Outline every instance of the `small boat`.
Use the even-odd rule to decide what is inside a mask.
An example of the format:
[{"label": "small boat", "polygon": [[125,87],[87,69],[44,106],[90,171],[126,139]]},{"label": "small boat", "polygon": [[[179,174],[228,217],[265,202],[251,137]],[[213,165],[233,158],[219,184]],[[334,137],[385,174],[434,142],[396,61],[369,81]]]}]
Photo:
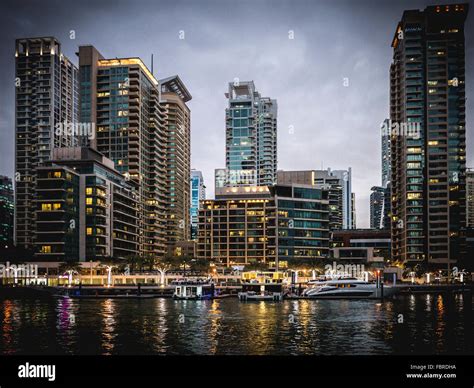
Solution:
[{"label": "small boat", "polygon": [[183,279],[171,283],[174,287],[174,291],[173,298],[180,300],[196,300],[211,299],[214,297],[215,289],[214,283],[206,279]]},{"label": "small boat", "polygon": [[302,295],[304,297],[316,299],[363,298],[377,298],[393,296],[396,292],[396,288],[388,286],[377,287],[376,283],[371,283],[354,278],[341,278],[339,279],[335,279],[315,281],[311,282],[308,287],[304,291]]},{"label": "small boat", "polygon": [[276,272],[248,272],[243,274],[242,279],[242,290],[238,293],[239,301],[282,301],[284,293],[283,286],[283,274]]}]

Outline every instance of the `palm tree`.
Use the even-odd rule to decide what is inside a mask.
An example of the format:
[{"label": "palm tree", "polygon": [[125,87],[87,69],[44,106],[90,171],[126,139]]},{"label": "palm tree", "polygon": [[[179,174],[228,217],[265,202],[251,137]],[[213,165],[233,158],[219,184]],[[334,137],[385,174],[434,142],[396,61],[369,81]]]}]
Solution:
[{"label": "palm tree", "polygon": [[70,286],[72,283],[74,273],[75,274],[81,274],[81,272],[82,268],[80,264],[76,262],[63,262],[58,268],[58,275],[61,274],[68,274],[68,282]]},{"label": "palm tree", "polygon": [[150,271],[153,271],[153,269],[158,261],[156,257],[150,254],[150,255],[145,256],[142,261],[143,262],[143,266],[148,267],[149,272]]},{"label": "palm tree", "polygon": [[126,263],[129,267],[132,272],[137,270],[137,269],[141,271],[143,266],[143,258],[139,255],[131,255],[126,258]]},{"label": "palm tree", "polygon": [[268,270],[268,264],[261,262],[252,262],[250,263],[245,265],[244,269],[247,271],[263,271]]},{"label": "palm tree", "polygon": [[192,259],[190,264],[192,269],[193,270],[202,273],[203,271],[206,275],[209,273],[210,265],[211,264],[208,260],[204,259]]},{"label": "palm tree", "polygon": [[166,272],[168,272],[172,267],[172,261],[169,257],[165,256],[165,257],[156,261],[155,267],[159,272],[161,276],[160,284],[165,285],[165,278]]}]

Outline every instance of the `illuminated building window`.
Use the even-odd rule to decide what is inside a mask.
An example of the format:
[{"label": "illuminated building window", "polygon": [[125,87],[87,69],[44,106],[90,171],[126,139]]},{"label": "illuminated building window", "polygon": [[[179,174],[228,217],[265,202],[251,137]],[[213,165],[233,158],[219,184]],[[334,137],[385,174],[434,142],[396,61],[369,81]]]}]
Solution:
[{"label": "illuminated building window", "polygon": [[41,248],[41,253],[51,253],[51,246],[49,245],[43,245]]}]

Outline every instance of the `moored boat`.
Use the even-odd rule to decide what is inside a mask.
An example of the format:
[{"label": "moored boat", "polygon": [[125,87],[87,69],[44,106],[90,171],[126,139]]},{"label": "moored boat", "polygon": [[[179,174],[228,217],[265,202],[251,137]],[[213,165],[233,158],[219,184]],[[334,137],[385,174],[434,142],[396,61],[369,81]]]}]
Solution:
[{"label": "moored boat", "polygon": [[242,273],[242,291],[238,293],[239,301],[280,301],[283,299],[284,291],[283,284],[284,274],[280,272],[260,272],[253,271],[249,272]]},{"label": "moored boat", "polygon": [[208,279],[184,279],[173,282],[174,290],[173,298],[180,300],[195,300],[210,299],[214,297],[215,291],[215,287],[213,282]]},{"label": "moored boat", "polygon": [[395,287],[379,285],[378,287],[376,283],[371,283],[354,278],[341,278],[339,279],[335,279],[316,281],[311,283],[304,291],[302,295],[304,297],[316,299],[361,298],[379,298],[392,296],[397,292]]}]

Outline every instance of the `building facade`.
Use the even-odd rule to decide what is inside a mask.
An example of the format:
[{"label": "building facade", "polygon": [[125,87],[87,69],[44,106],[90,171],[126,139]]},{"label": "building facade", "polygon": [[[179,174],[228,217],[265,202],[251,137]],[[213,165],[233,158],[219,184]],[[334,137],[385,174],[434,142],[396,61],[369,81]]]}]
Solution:
[{"label": "building facade", "polygon": [[394,260],[415,263],[422,261],[435,267],[447,267],[463,255],[463,230],[466,220],[466,184],[465,165],[466,151],[465,106],[464,24],[468,10],[468,4],[453,4],[444,6],[431,6],[422,11],[415,10],[405,11],[396,29],[392,43],[393,59],[390,69],[390,96],[392,188],[392,248]]},{"label": "building facade", "polygon": [[52,160],[38,167],[38,181],[36,195],[37,226],[35,232],[37,249],[34,257],[41,261],[101,261],[108,258],[121,259],[136,255],[139,249],[139,199],[138,188],[134,181],[127,181],[124,176],[114,169],[113,162],[91,148],[72,147],[54,149]]},{"label": "building facade", "polygon": [[468,169],[466,172],[466,226],[470,228],[474,228],[474,169]]},{"label": "building facade", "polygon": [[[173,167],[167,163],[167,150],[170,145],[168,138],[170,127],[167,123],[166,100],[161,103],[159,82],[139,58],[125,58],[105,59],[93,46],[80,46],[79,53],[81,110],[88,109],[91,119],[95,119],[97,134],[95,143],[97,150],[113,162],[116,170],[139,186],[139,253],[144,256],[152,255],[158,257],[164,256],[166,252],[167,224],[167,211],[170,207],[167,195],[170,191],[170,181],[168,173]],[[173,120],[178,118],[174,114],[179,115],[179,112],[172,112]],[[167,106],[179,104],[176,99]],[[170,93],[167,98],[174,99]],[[186,124],[188,118],[183,118]]]},{"label": "building facade", "polygon": [[390,134],[387,130],[390,126],[390,119],[385,119],[382,125],[381,130],[381,160],[382,170],[381,183],[382,187],[387,187],[387,186],[391,179],[391,159],[390,155],[391,153],[390,138]]},{"label": "building facade", "polygon": [[230,187],[216,190],[216,199],[203,201],[203,207],[199,212],[199,222],[197,251],[198,257],[214,260],[228,266],[299,260],[322,259],[328,257],[329,241],[329,216],[327,191],[318,189],[310,185],[278,185],[270,187]]},{"label": "building facade", "polygon": [[372,192],[370,196],[370,229],[382,229],[384,226],[383,222],[384,220],[385,188],[377,186],[373,186],[371,189]]},{"label": "building facade", "polygon": [[206,187],[204,184],[204,180],[202,172],[195,170],[191,170],[191,201],[190,208],[191,230],[190,232],[191,236],[191,240],[196,241],[197,237],[199,217],[199,209],[201,209],[201,201],[205,200],[206,196]]},{"label": "building facade", "polygon": [[347,170],[314,170],[292,171],[286,171],[278,170],[277,177],[278,184],[298,184],[313,185],[322,190],[328,191],[329,209],[329,230],[348,229],[355,228],[355,195],[350,191],[352,190],[351,167]]},{"label": "building facade", "polygon": [[253,81],[229,83],[228,93],[225,94],[228,100],[228,107],[226,111],[226,175],[225,186],[253,185],[260,186],[276,184],[277,158],[277,104],[276,100],[261,96],[255,88]]},{"label": "building facade", "polygon": [[383,266],[384,261],[391,259],[391,245],[390,230],[364,229],[355,229],[351,230],[339,230],[331,233],[331,257],[336,260],[341,260],[349,262],[358,262],[370,264],[376,266]]},{"label": "building facade", "polygon": [[190,187],[191,153],[191,135],[190,110],[186,103],[193,98],[178,75],[159,80],[161,90],[160,103],[164,105],[166,112],[166,140],[167,144],[166,155],[166,242],[169,248],[174,246],[177,242],[190,240]]},{"label": "building facade", "polygon": [[7,247],[13,245],[14,229],[14,193],[13,186],[11,178],[4,176],[0,176],[0,247],[2,248]]},{"label": "building facade", "polygon": [[78,122],[78,78],[77,67],[62,53],[60,42],[52,36],[35,38],[17,39],[15,49],[15,81],[16,85],[15,134],[15,240],[17,247],[27,249],[33,249],[34,245],[35,216],[36,168],[42,163],[51,159],[53,149],[58,147],[75,146],[78,141],[78,134],[73,131],[71,125]]}]

